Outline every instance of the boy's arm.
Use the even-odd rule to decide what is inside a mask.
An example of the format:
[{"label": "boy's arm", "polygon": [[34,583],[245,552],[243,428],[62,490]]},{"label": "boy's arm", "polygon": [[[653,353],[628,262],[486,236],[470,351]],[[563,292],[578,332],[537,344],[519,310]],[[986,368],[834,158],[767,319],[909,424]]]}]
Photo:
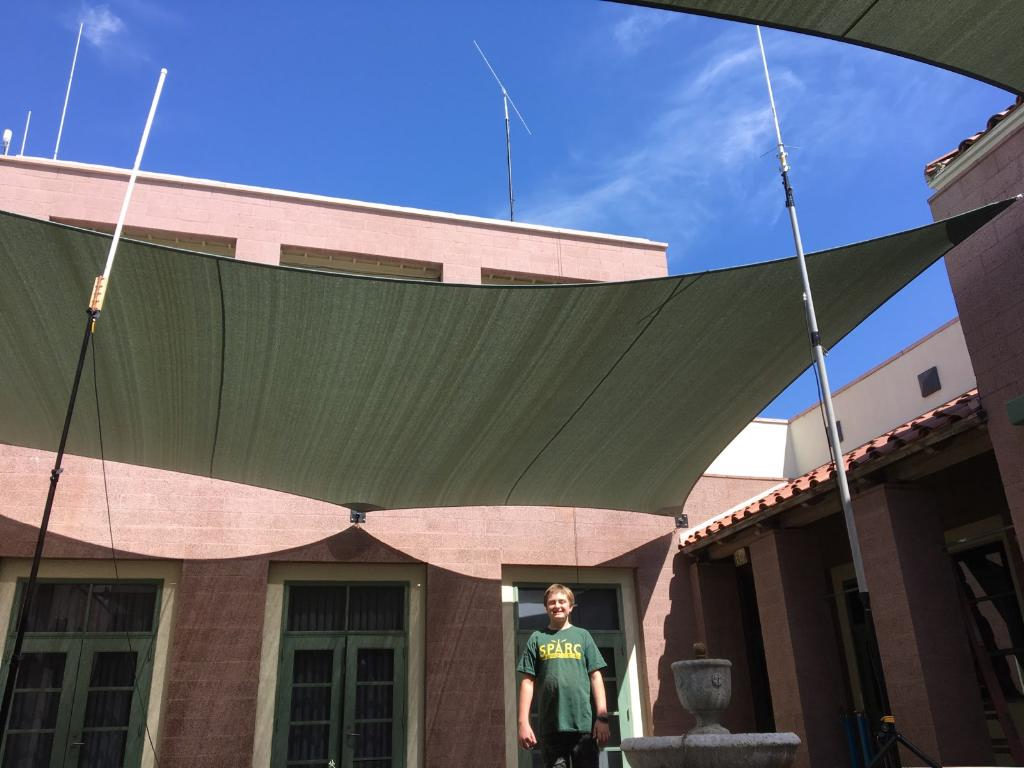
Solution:
[{"label": "boy's arm", "polygon": [[605,688],[602,674],[600,670],[594,670],[590,675],[591,686],[595,709],[595,719],[592,734],[600,746],[604,746],[609,741],[610,733]]},{"label": "boy's arm", "polygon": [[534,677],[525,674],[520,684],[518,714],[518,741],[520,746],[526,749],[531,749],[537,744],[537,740],[529,720],[530,711],[534,690]]}]

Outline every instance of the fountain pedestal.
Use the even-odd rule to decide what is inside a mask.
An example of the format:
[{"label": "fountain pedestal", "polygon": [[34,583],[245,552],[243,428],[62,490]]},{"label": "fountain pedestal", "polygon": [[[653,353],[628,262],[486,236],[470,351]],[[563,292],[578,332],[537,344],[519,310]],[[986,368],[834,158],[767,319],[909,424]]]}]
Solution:
[{"label": "fountain pedestal", "polygon": [[678,696],[683,706],[697,718],[697,726],[685,734],[678,736],[644,737],[624,739],[621,746],[632,768],[788,768],[793,762],[800,740],[794,733],[757,733],[733,734],[720,724],[720,719],[731,698],[731,662],[723,659],[697,659],[674,662],[672,666]]}]

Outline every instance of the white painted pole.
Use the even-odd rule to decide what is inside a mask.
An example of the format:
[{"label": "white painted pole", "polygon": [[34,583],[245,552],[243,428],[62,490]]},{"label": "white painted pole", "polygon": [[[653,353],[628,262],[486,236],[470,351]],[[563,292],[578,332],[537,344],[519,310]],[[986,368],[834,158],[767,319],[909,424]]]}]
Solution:
[{"label": "white painted pole", "polygon": [[84,22],[82,22],[79,29],[75,48],[62,112],[54,152],[53,159],[56,160],[58,156],[69,98],[73,79],[82,35],[84,27]]},{"label": "white painted pole", "polygon": [[23,156],[24,154],[32,113],[29,109],[27,116],[20,149],[19,156]]},{"label": "white painted pole", "polygon": [[167,68],[161,68],[158,81],[139,146],[136,158],[122,204],[110,247],[102,278],[105,283],[110,274],[113,264],[117,247],[120,239],[127,213],[150,132],[164,84],[167,72]]}]

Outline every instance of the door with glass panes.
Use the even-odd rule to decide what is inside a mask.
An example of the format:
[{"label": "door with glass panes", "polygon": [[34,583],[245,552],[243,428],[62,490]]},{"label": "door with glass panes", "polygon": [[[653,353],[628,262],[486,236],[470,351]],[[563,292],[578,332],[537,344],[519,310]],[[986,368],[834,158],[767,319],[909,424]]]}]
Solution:
[{"label": "door with glass panes", "polygon": [[[124,582],[40,582],[26,625],[26,634],[17,675],[6,737],[0,749],[1,768],[54,768],[73,765],[79,768],[130,768],[140,764],[152,666],[152,651],[159,610],[159,585],[152,583]],[[15,619],[20,610],[21,584],[6,647],[12,649]]]},{"label": "door with glass panes", "polygon": [[405,768],[405,706],[407,602],[404,584],[329,584],[287,583],[281,648],[272,761],[273,768],[297,768],[310,765],[322,768]]},{"label": "door with glass panes", "polygon": [[[630,698],[624,679],[626,668],[625,639],[620,590],[616,585],[585,585],[567,584],[574,592],[575,606],[570,619],[571,623],[588,630],[608,665],[601,673],[604,679],[611,735],[609,743],[601,753],[599,764],[601,768],[621,768],[627,765],[620,747],[621,739],[631,737],[633,732]],[[517,661],[533,631],[547,626],[548,618],[544,608],[543,595],[548,585],[518,584],[516,588],[516,645]],[[542,766],[540,750],[518,750],[518,768],[538,768]],[[537,699],[535,696],[531,709],[531,721],[537,733]],[[522,675],[517,675],[517,696],[519,681]]]}]

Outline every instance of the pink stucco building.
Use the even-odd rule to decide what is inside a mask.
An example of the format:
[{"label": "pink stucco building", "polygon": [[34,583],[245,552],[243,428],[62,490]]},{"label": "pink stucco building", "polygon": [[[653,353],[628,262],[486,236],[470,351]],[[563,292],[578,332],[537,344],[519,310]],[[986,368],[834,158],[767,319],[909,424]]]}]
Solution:
[{"label": "pink stucco building", "polygon": [[[123,740],[101,748],[124,749],[128,763],[161,766],[326,764],[332,758],[339,766],[515,765],[529,756],[514,747],[513,661],[520,634],[536,622],[537,586],[558,580],[584,585],[580,608],[594,613],[595,631],[615,667],[610,677],[621,736],[682,728],[682,714],[673,692],[662,687],[669,661],[685,655],[694,637],[692,625],[676,623],[671,615],[677,558],[673,519],[583,508],[404,510],[371,513],[364,526],[350,526],[347,509],[240,485],[69,456],[51,524],[43,576],[76,585],[90,607],[112,586],[111,545],[117,552],[118,577],[127,584],[152,585],[137,642],[153,643],[153,660],[140,669],[148,732],[137,715],[123,720]],[[605,281],[666,275],[666,244],[153,174],[142,174],[129,215],[126,235],[261,262],[461,283]],[[66,162],[6,157],[0,162],[0,209],[111,232],[121,203],[127,172]],[[11,446],[0,446],[0,621],[7,632],[18,580],[26,575],[45,494],[51,454]],[[300,686],[320,657],[301,653],[333,653],[336,665],[366,664],[390,653],[379,683],[391,687],[387,704],[361,699],[362,683],[338,668],[317,694]],[[687,507],[693,520],[754,495],[774,481],[769,478],[704,478]],[[24,728],[14,734],[26,749],[82,750],[96,741],[82,722],[70,722],[54,735],[46,728]],[[341,696],[325,726],[312,711],[290,712],[289,697]],[[295,613],[344,592],[323,633],[302,624],[314,619]],[[28,637],[38,652],[46,652],[63,636],[43,622]],[[70,634],[101,649],[100,635]],[[339,737],[342,729],[373,731],[363,737]],[[78,598],[50,595],[54,606]],[[368,612],[359,620],[352,613],[357,602]]]},{"label": "pink stucco building", "polygon": [[[130,766],[325,765],[371,768],[480,765],[528,768],[533,758],[515,746],[515,656],[542,616],[540,590],[554,580],[578,587],[578,624],[590,628],[607,658],[614,739],[602,765],[624,766],[620,737],[679,734],[689,725],[672,689],[669,662],[688,656],[695,640],[733,661],[734,699],[725,724],[734,730],[794,730],[803,739],[798,766],[859,765],[859,728],[877,713],[855,607],[849,600],[850,554],[822,451],[815,412],[789,420],[754,420],[707,471],[685,503],[689,529],[679,532],[671,518],[615,511],[557,507],[424,509],[371,512],[365,524],[351,525],[346,509],[253,487],[72,456],[67,457],[45,551],[41,605],[30,618],[27,649],[33,674],[17,689],[23,705],[11,724],[7,753]],[[836,394],[894,712],[908,736],[945,763],[995,764],[1017,759],[1011,743],[1024,706],[1021,555],[1014,528],[1024,522],[1024,438],[1011,405],[1023,395],[1021,212],[1019,205],[949,255],[947,262],[961,316]],[[257,262],[459,283],[606,281],[666,275],[666,244],[155,174],[142,174],[128,220],[127,235]],[[30,158],[0,158],[0,210],[111,231],[128,175],[123,170]],[[0,634],[10,647],[11,618],[32,554],[53,456],[44,452],[0,444]],[[1021,191],[1023,134],[1020,109],[986,140],[948,160],[931,203],[937,218]]]}]

